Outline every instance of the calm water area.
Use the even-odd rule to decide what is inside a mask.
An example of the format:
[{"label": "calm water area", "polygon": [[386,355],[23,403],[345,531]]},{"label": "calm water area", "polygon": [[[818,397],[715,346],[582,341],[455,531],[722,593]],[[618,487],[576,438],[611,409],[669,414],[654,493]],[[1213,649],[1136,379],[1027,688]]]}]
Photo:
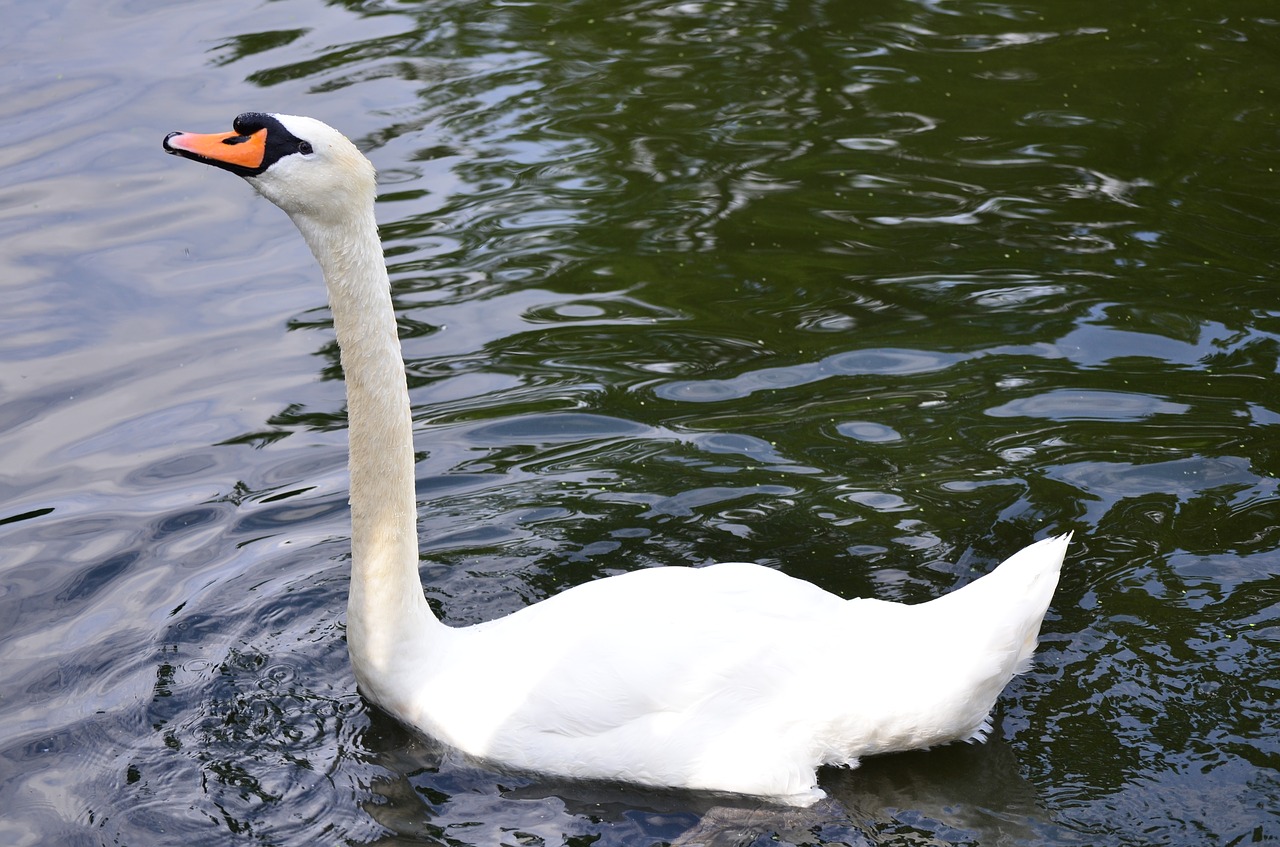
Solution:
[{"label": "calm water area", "polygon": [[[0,845],[33,845],[1239,845],[1280,843],[1280,7],[1274,0],[1016,3],[945,0],[566,0],[404,2],[53,0],[7,5],[0,38],[0,726]],[[968,582],[1035,538],[1076,532],[1035,665],[1000,697],[991,743],[885,757],[821,775],[830,800],[799,813],[747,800],[562,782],[494,771],[408,732],[357,695],[343,642],[349,554],[343,382],[318,270],[289,219],[231,175],[162,154],[167,131],[223,132],[243,110],[313,115],[346,132],[380,169],[379,206],[416,418],[422,576],[431,605],[450,624],[489,620],[584,581],[639,567],[751,559],[842,594],[918,603]],[[817,644],[839,677],[844,656],[876,645]]]}]

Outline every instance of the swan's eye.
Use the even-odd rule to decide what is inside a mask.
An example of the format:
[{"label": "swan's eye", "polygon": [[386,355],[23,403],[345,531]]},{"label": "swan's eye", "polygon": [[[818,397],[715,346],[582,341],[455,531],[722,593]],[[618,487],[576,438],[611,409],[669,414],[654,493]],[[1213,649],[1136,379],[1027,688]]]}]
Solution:
[{"label": "swan's eye", "polygon": [[310,142],[304,140],[299,142],[297,150],[301,155],[309,155],[313,152],[313,148]]}]

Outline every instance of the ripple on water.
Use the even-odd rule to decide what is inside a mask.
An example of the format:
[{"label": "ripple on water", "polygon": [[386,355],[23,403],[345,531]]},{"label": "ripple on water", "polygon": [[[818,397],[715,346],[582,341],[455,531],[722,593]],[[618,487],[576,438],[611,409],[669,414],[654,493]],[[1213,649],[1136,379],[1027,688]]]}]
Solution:
[{"label": "ripple on water", "polygon": [[841,435],[858,441],[870,443],[891,443],[903,440],[901,434],[892,428],[878,423],[867,421],[847,421],[837,425],[836,429]]},{"label": "ripple on water", "polygon": [[1156,415],[1177,415],[1187,413],[1191,407],[1187,404],[1172,402],[1147,394],[1113,391],[1058,389],[1019,399],[986,410],[986,414],[995,417],[1024,417],[1047,418],[1059,421],[1084,420],[1103,420],[1126,421],[1138,420]]},{"label": "ripple on water", "polygon": [[761,391],[793,388],[838,376],[889,375],[910,375],[942,370],[968,358],[963,355],[921,350],[879,348],[871,350],[859,350],[837,353],[812,363],[753,370],[727,379],[681,380],[661,383],[652,390],[662,399],[699,403],[741,399]]}]

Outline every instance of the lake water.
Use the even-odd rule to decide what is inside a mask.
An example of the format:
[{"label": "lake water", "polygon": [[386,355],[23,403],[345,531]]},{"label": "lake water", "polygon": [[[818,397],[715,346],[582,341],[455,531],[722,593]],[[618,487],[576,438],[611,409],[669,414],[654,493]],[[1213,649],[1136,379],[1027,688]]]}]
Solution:
[{"label": "lake water", "polygon": [[[175,2],[55,0],[6,9],[0,86],[0,580],[0,842],[11,845],[312,844],[585,845],[917,844],[1245,845],[1280,841],[1280,491],[1280,129],[1280,11],[1273,2],[1102,3],[806,2]],[[407,732],[357,696],[343,643],[348,552],[343,385],[317,270],[289,220],[231,175],[164,156],[159,143],[169,130],[224,131],[246,109],[315,115],[355,138],[381,171],[380,207],[418,427],[422,575],[433,606],[451,624],[487,620],[584,581],[634,567],[748,558],[846,594],[920,602],[968,581],[1031,540],[1071,529],[1077,534],[1034,668],[1001,696],[993,742],[883,758],[822,776],[832,801],[800,815],[718,798],[548,781],[488,771]],[[833,678],[851,645],[813,645],[830,653]]]}]

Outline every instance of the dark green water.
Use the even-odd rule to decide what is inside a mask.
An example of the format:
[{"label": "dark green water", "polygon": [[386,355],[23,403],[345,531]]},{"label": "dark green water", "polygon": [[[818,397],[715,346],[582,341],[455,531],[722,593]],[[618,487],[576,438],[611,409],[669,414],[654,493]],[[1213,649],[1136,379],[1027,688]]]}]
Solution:
[{"label": "dark green water", "polygon": [[[1271,3],[651,2],[159,4],[124,1],[20,6],[1,32],[0,108],[8,133],[0,158],[0,841],[9,844],[920,844],[1243,845],[1280,841],[1280,491],[1280,267],[1275,226],[1280,217],[1280,10]],[[1030,540],[1070,529],[1077,534],[1034,668],[1001,697],[993,743],[872,760],[856,771],[823,774],[832,802],[801,816],[711,799],[492,774],[408,734],[357,697],[343,644],[348,544],[342,383],[317,272],[291,224],[234,178],[162,155],[167,130],[220,131],[249,108],[314,115],[351,134],[380,168],[383,223],[417,420],[423,577],[434,606],[454,624],[487,620],[580,582],[631,567],[748,559],[773,565],[840,593],[919,602],[969,580]],[[833,678],[853,645],[814,645],[830,653]]]}]

